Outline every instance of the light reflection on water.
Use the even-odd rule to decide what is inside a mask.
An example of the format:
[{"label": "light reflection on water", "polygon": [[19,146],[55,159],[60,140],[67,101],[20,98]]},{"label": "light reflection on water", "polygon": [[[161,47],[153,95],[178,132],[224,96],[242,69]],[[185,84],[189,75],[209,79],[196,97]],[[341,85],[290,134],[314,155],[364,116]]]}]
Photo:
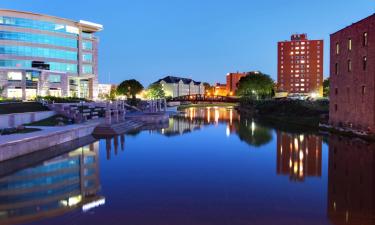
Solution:
[{"label": "light reflection on water", "polygon": [[370,144],[335,136],[323,137],[311,132],[272,128],[266,123],[251,119],[243,118],[232,108],[211,107],[211,108],[188,108],[184,114],[171,118],[168,128],[135,132],[125,135],[104,139],[65,153],[42,162],[33,157],[28,158],[36,162],[34,166],[23,168],[18,160],[6,164],[14,169],[11,174],[0,175],[0,224],[89,224],[267,224],[374,224],[375,206],[374,190],[375,170],[375,144]]}]

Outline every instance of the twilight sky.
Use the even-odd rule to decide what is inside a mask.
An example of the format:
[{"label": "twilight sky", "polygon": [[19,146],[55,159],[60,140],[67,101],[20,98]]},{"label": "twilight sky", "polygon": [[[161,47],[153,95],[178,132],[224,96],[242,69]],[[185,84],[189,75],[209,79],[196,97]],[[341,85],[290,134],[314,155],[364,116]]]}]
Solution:
[{"label": "twilight sky", "polygon": [[103,24],[105,30],[98,34],[100,38],[99,59],[99,78],[102,83],[118,83],[123,80],[133,78],[140,80],[145,86],[166,75],[176,75],[192,78],[199,81],[218,82],[225,82],[225,75],[229,72],[258,70],[271,75],[275,80],[277,73],[277,41],[289,39],[292,33],[307,33],[310,39],[325,39],[325,75],[329,75],[329,34],[370,15],[375,12],[375,0],[264,0],[260,1],[254,0],[0,0],[0,8],[20,10],[52,15],[75,20],[81,19]]}]

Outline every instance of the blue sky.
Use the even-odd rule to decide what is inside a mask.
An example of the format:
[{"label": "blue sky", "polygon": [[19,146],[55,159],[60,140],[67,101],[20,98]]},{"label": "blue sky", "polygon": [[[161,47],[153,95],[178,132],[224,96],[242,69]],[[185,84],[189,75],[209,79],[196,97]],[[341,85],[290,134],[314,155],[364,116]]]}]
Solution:
[{"label": "blue sky", "polygon": [[289,39],[292,33],[307,33],[310,39],[325,39],[325,75],[329,75],[329,34],[370,15],[375,12],[375,0],[266,0],[259,1],[245,0],[86,0],[0,0],[0,8],[37,12],[77,20],[81,19],[103,24],[105,28],[99,35],[100,39],[99,80],[103,83],[117,83],[130,78],[136,78],[146,85],[166,75],[176,75],[188,77],[201,81],[216,82],[224,82],[227,72],[260,70],[276,79],[277,53],[277,41]]}]

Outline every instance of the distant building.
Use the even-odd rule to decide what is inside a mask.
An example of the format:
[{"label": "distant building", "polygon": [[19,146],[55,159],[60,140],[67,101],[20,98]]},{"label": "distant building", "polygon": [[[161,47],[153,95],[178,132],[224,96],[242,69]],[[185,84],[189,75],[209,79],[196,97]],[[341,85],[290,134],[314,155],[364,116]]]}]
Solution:
[{"label": "distant building", "polygon": [[305,34],[296,34],[291,36],[291,41],[283,41],[278,43],[278,71],[277,92],[285,92],[292,94],[312,95],[323,96],[323,40],[308,40],[307,35]]},{"label": "distant building", "polygon": [[161,84],[166,95],[167,96],[171,97],[175,97],[191,95],[198,95],[196,94],[204,95],[205,93],[205,88],[202,82],[198,82],[191,79],[178,77],[171,76],[167,76],[155,82],[155,83],[159,83]]},{"label": "distant building", "polygon": [[226,85],[227,93],[230,95],[236,95],[236,93],[238,88],[238,84],[241,78],[245,77],[252,74],[257,74],[260,72],[256,71],[251,71],[253,72],[245,72],[239,73],[241,72],[232,73],[228,73],[226,77]]},{"label": "distant building", "polygon": [[237,72],[238,73],[228,73],[226,77],[226,88],[229,95],[235,95],[237,90],[237,85],[239,81],[242,77],[245,77],[249,74],[246,72],[241,73]]},{"label": "distant building", "polygon": [[330,69],[331,73],[330,80],[330,124],[337,127],[346,127],[362,131],[375,133],[375,103],[374,99],[375,91],[375,58],[373,54],[375,51],[375,14],[374,14],[335,33],[331,34],[331,42],[330,56],[331,54]]},{"label": "distant building", "polygon": [[105,98],[110,95],[111,91],[112,88],[116,88],[116,85],[110,84],[98,84],[98,97],[103,99],[104,98]]},{"label": "distant building", "polygon": [[84,21],[74,21],[52,16],[9,10],[0,10],[0,86],[3,90],[1,96],[8,98],[16,98],[24,100],[33,99],[37,96],[46,96],[46,95],[67,97],[67,96],[93,99],[97,98],[98,72],[98,40],[95,36],[95,33],[104,29],[102,25]]},{"label": "distant building", "polygon": [[224,84],[216,83],[214,87],[214,95],[221,96],[226,96],[228,95],[227,88],[226,84]]}]

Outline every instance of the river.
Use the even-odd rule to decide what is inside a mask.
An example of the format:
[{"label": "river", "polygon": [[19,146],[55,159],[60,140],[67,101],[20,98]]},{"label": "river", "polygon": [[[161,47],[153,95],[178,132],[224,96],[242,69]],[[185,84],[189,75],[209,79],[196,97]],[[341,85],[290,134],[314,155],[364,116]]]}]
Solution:
[{"label": "river", "polygon": [[375,145],[332,135],[322,136],[312,131],[275,127],[260,121],[240,117],[233,108],[187,108],[184,114],[171,118],[168,126],[163,129],[139,131],[104,140],[87,139],[62,148],[49,150],[41,160],[40,153],[9,161],[0,164],[0,224],[57,225],[61,224],[140,225],[202,225],[295,224],[366,225],[375,223]]}]

